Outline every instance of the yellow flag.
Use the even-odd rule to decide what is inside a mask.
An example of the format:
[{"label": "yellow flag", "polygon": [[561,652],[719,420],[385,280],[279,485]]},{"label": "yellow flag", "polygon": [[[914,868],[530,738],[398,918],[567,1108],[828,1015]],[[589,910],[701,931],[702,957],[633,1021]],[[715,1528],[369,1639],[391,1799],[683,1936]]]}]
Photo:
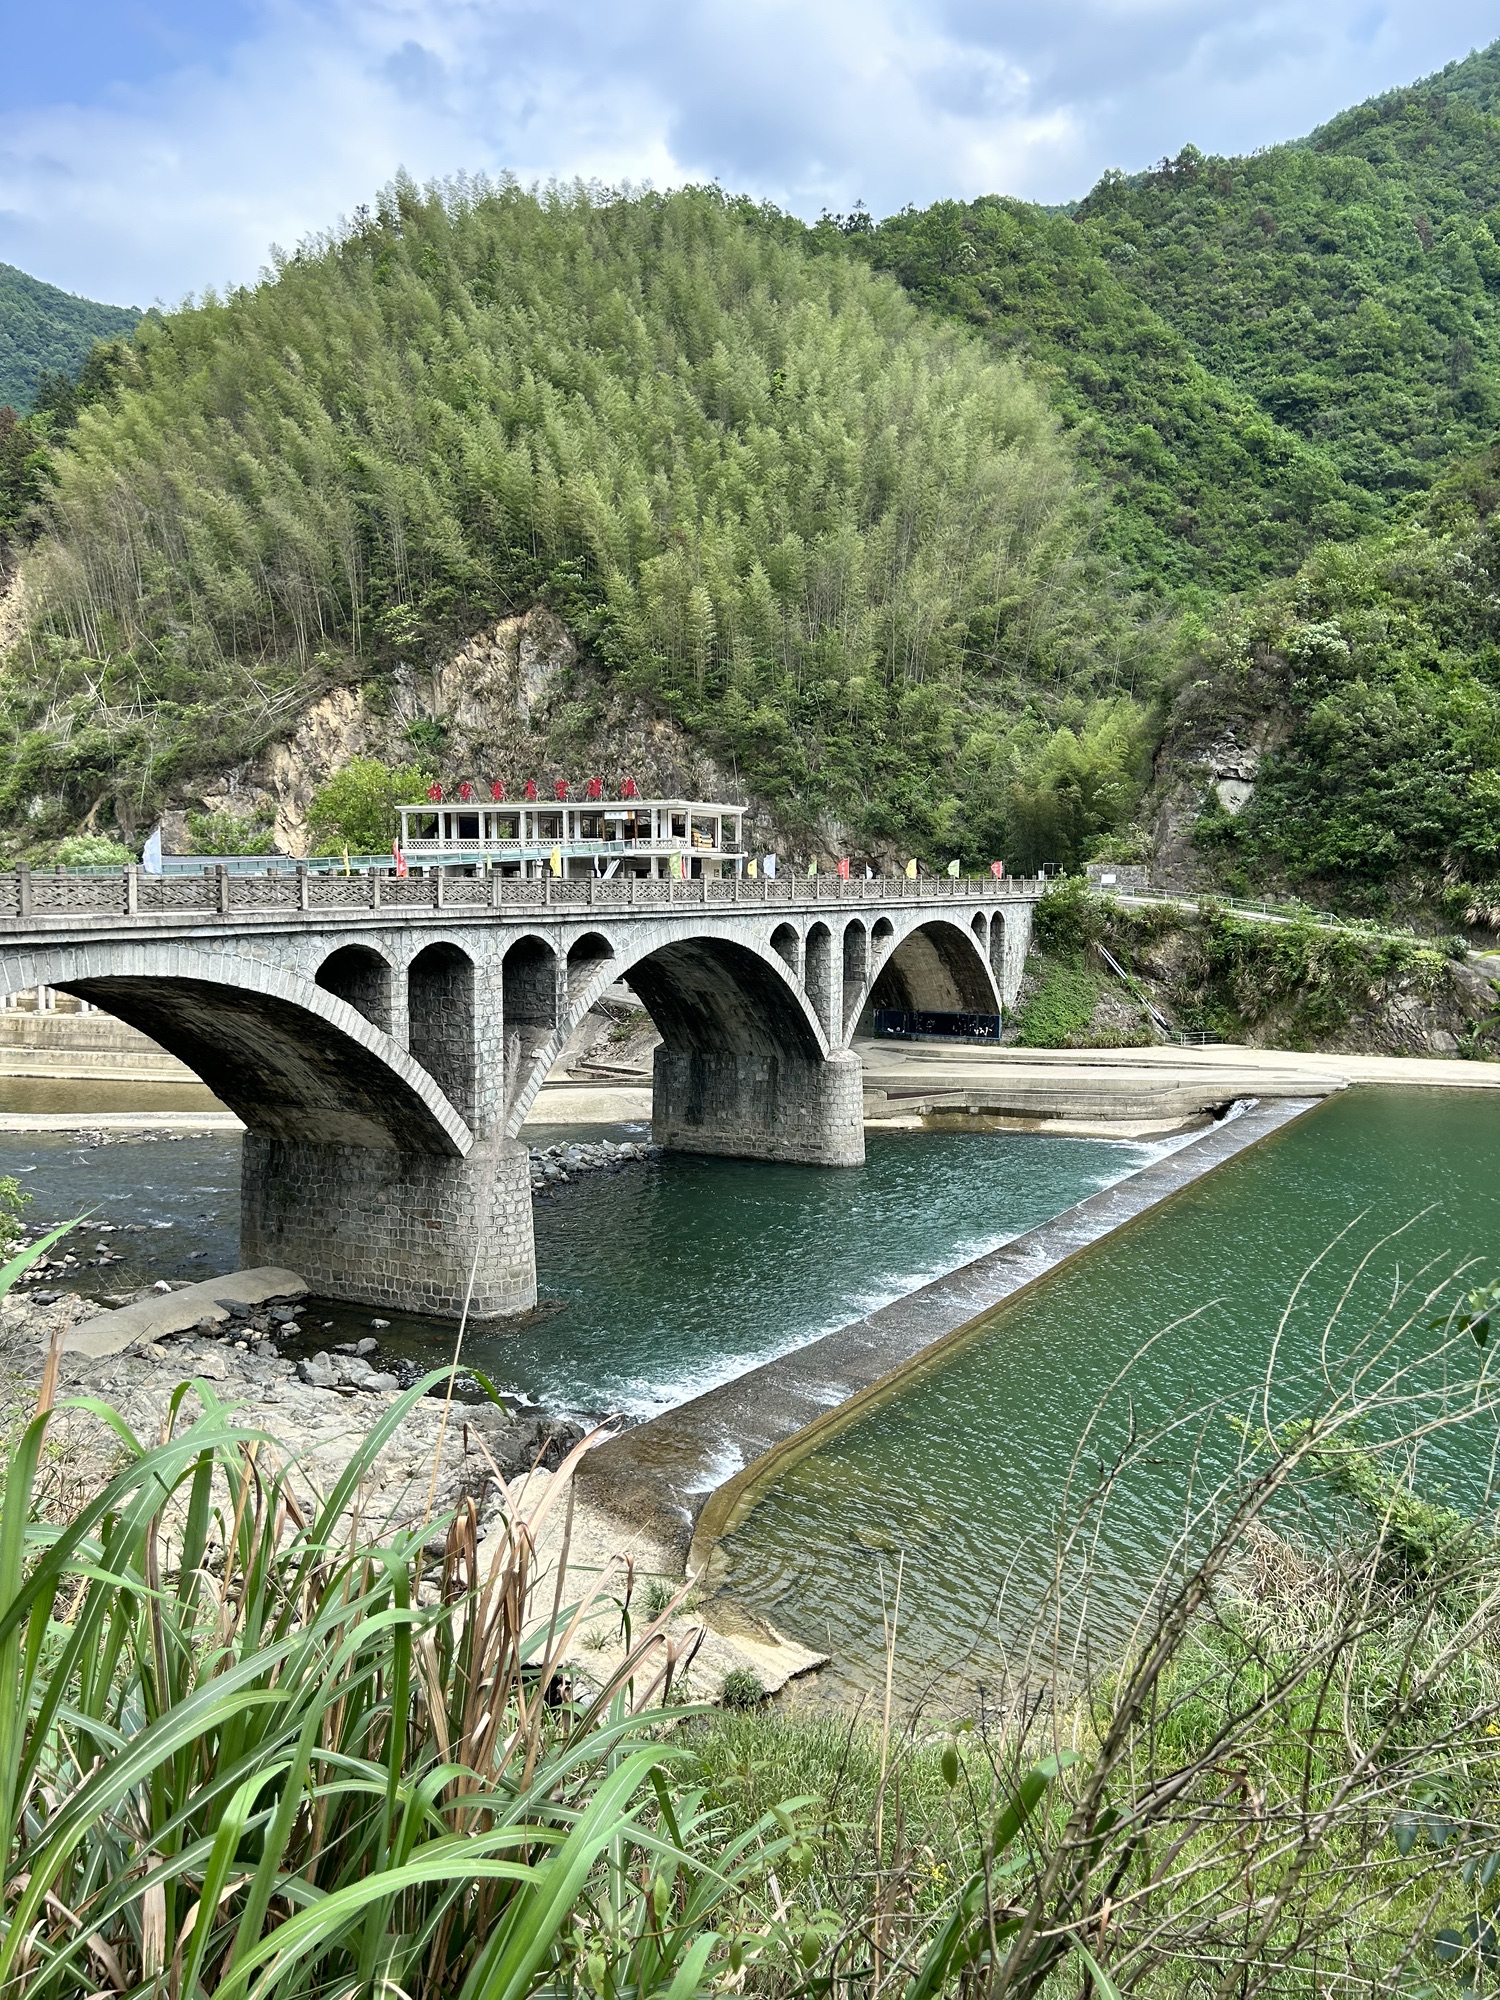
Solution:
[{"label": "yellow flag", "polygon": [[555,846],[549,857],[549,864],[553,875],[559,877],[563,874],[560,848]]},{"label": "yellow flag", "polygon": [[752,857],[748,861],[746,867],[746,872],[747,876],[753,879],[758,876],[758,867],[756,859]]},{"label": "yellow flag", "polygon": [[671,879],[682,879],[683,875],[682,855],[675,853],[670,856],[669,863],[669,872]]},{"label": "yellow flag", "polygon": [[809,862],[807,873],[809,878],[815,877],[818,871],[816,857]]},{"label": "yellow flag", "polygon": [[908,879],[916,879],[918,872],[918,864],[915,858],[908,861],[905,870],[905,874]]},{"label": "yellow flag", "polygon": [[960,875],[960,861],[955,858],[948,864],[947,873],[950,877],[956,878]]},{"label": "yellow flag", "polygon": [[346,876],[351,875],[350,857],[347,843],[343,849],[343,869]]}]

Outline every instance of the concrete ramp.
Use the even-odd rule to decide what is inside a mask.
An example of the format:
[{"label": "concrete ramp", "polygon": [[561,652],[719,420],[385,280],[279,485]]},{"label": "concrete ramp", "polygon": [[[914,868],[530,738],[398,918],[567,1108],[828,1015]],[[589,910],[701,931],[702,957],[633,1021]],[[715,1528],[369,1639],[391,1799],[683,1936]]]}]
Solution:
[{"label": "concrete ramp", "polygon": [[73,1326],[64,1339],[64,1351],[100,1357],[119,1353],[137,1343],[188,1330],[205,1318],[221,1323],[229,1318],[228,1302],[250,1307],[304,1296],[309,1289],[303,1278],[289,1270],[266,1265],[206,1280],[170,1292],[156,1293]]}]

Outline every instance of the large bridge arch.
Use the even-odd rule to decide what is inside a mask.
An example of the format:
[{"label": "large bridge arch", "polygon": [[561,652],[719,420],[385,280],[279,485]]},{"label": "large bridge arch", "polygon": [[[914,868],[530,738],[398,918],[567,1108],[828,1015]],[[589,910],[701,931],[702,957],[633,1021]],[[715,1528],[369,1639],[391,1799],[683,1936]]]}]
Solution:
[{"label": "large bridge arch", "polygon": [[[627,934],[616,937],[608,958],[588,943],[597,933],[589,930],[563,952],[570,974],[566,1006],[551,1032],[541,1035],[542,1023],[529,1013],[526,1021],[534,1024],[526,1072],[515,1079],[509,1098],[506,1133],[517,1135],[551,1066],[604,990],[621,979],[632,987],[670,1051],[711,1058],[729,1053],[812,1063],[825,1060],[831,1045],[787,957],[787,926],[767,927],[768,936],[754,941],[686,920],[669,927],[669,935],[639,940]],[[506,1037],[512,1039],[512,986],[506,985]],[[577,955],[580,942],[590,955]]]},{"label": "large bridge arch", "polygon": [[868,1033],[875,1008],[918,1011],[1000,1013],[1001,991],[990,962],[987,933],[975,924],[940,918],[918,922],[902,930],[876,924],[874,971],[856,1005],[851,995],[852,1026]]},{"label": "large bridge arch", "polygon": [[120,947],[38,953],[27,965],[24,984],[46,983],[85,999],[149,1036],[188,1066],[258,1136],[278,1140],[460,1159],[472,1145],[470,1126],[429,1075],[355,1004],[322,984],[247,956],[187,952],[177,948]]}]

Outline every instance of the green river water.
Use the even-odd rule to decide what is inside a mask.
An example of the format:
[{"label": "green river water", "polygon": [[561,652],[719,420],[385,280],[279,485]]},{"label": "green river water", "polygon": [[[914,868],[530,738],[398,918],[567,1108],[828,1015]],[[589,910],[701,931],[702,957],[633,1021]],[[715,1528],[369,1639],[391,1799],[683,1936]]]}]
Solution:
[{"label": "green river water", "polygon": [[[1335,1355],[1387,1304],[1397,1280],[1479,1259],[1473,1282],[1500,1274],[1500,1105],[1489,1093],[1365,1087],[1330,1101],[988,1316],[979,1335],[946,1362],[785,1472],[723,1546],[729,1591],[785,1631],[833,1654],[833,1685],[871,1687],[882,1670],[885,1613],[902,1566],[899,1676],[908,1692],[934,1682],[950,1697],[998,1680],[1015,1657],[1054,1559],[1053,1525],[1076,1445],[1101,1401],[1109,1397],[1077,1478],[1082,1488],[1130,1432],[1220,1397],[1243,1409],[1265,1372],[1278,1322],[1301,1274],[1345,1229],[1349,1233],[1308,1281],[1287,1327],[1271,1414],[1293,1416],[1317,1400],[1321,1333],[1359,1258],[1390,1229],[1412,1225],[1374,1256],[1344,1309]],[[1189,1424],[1126,1480],[1099,1533],[1091,1629],[1106,1643],[1132,1618],[1181,1517],[1191,1460],[1227,1468],[1237,1449],[1227,1410],[1205,1425]],[[1496,1440],[1489,1421],[1429,1452],[1421,1474],[1465,1497],[1485,1483]],[[1155,1343],[1111,1397],[1109,1388],[1143,1342],[1195,1314]]]}]

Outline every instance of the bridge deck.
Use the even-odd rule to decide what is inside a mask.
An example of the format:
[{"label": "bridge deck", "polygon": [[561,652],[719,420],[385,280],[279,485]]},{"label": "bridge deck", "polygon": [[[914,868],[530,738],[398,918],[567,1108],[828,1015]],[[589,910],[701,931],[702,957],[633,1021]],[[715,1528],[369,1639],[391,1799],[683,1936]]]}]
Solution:
[{"label": "bridge deck", "polygon": [[470,877],[321,874],[305,870],[245,876],[221,869],[195,877],[149,875],[132,867],[112,876],[0,873],[0,936],[30,929],[75,929],[81,921],[133,919],[150,929],[153,920],[276,921],[309,912],[322,922],[358,922],[363,916],[388,924],[391,912],[461,911],[467,920],[488,916],[511,922],[548,912],[565,919],[595,909],[616,919],[637,912],[655,917],[672,908],[812,908],[1034,902],[1048,886],[1041,878],[883,878],[845,881],[834,875],[774,879],[604,880],[522,879],[504,876]]}]

